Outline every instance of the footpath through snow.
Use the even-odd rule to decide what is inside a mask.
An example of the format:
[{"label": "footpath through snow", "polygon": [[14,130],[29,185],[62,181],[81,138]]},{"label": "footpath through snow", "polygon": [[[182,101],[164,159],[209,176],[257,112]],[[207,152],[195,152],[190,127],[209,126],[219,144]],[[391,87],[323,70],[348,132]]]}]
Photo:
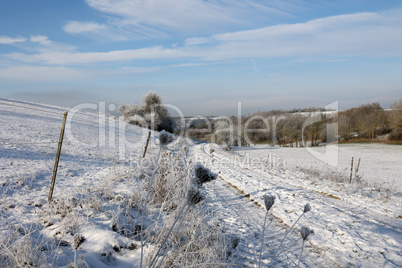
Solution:
[{"label": "footpath through snow", "polygon": [[[272,226],[274,235],[268,241],[270,247],[275,248],[286,227],[291,226],[301,213],[304,205],[308,202],[312,207],[312,211],[305,215],[297,226],[296,234],[302,224],[311,227],[316,233],[308,239],[310,245],[305,264],[310,267],[395,267],[402,266],[402,249],[401,196],[393,196],[386,202],[368,198],[358,193],[352,194],[346,189],[335,183],[321,180],[312,180],[302,173],[292,172],[274,168],[253,167],[252,165],[242,166],[245,162],[239,154],[226,152],[210,144],[202,144],[195,147],[194,152],[198,160],[220,175],[222,181],[217,182],[210,191],[222,201],[215,206],[227,213],[229,207],[233,209],[228,220],[232,220],[231,226],[235,229],[241,229],[240,224],[244,223],[242,228],[248,228],[249,240],[245,242],[254,245],[258,239],[251,243],[253,235],[256,236],[262,224],[263,210],[258,210],[255,204],[247,201],[251,200],[263,206],[263,194],[274,194],[277,199],[271,211],[272,215],[279,227]],[[294,256],[298,254],[296,243],[301,243],[296,237],[285,245],[288,257],[285,261],[290,264],[295,261]],[[237,200],[241,194],[247,197],[241,200]],[[217,193],[226,193],[226,200],[223,194],[219,197]],[[254,247],[249,247],[248,251],[254,251]],[[221,190],[226,187],[226,191]]]}]

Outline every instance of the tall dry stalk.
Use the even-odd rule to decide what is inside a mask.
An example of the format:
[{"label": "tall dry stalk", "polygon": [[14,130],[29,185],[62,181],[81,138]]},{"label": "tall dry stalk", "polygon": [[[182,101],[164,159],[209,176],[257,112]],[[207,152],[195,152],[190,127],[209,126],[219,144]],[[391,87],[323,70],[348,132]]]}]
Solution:
[{"label": "tall dry stalk", "polygon": [[264,238],[266,226],[266,222],[269,211],[275,202],[275,196],[271,195],[264,195],[264,202],[266,209],[266,213],[264,221],[263,229],[262,233],[261,246],[259,257],[259,268],[261,267],[262,254],[264,242]]}]

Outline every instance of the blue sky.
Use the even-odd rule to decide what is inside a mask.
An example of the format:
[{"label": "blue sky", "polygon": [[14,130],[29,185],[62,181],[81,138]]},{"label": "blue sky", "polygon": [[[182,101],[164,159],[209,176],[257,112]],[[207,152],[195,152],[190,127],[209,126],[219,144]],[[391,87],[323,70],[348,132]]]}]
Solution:
[{"label": "blue sky", "polygon": [[109,103],[140,103],[143,96],[149,91],[157,91],[167,103],[177,106],[187,115],[206,114],[237,114],[237,102],[241,100],[243,113],[277,109],[305,108],[310,106],[323,107],[338,100],[342,109],[378,101],[385,109],[402,96],[402,1],[354,0],[326,1],[282,0],[118,0],[3,0],[0,4],[0,97],[12,98],[73,107],[79,103],[105,101]]}]

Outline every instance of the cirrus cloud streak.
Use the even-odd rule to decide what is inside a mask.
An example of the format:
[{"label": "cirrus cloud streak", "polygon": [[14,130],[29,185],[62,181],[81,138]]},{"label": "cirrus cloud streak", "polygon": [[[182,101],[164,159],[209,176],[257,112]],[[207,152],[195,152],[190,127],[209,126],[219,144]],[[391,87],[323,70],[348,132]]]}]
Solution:
[{"label": "cirrus cloud streak", "polygon": [[[75,50],[64,51],[47,49],[33,54],[15,53],[3,55],[8,59],[29,63],[39,63],[51,65],[78,65],[109,62],[123,62],[143,60],[178,59],[197,59],[201,61],[214,61],[243,58],[296,57],[344,56],[349,57],[357,56],[380,57],[402,57],[402,10],[395,10],[379,13],[369,12],[335,16],[308,21],[304,23],[276,25],[252,30],[213,35],[209,37],[198,37],[185,40],[182,45],[169,47],[159,46],[146,47],[138,49],[118,50],[103,52],[79,52]],[[48,40],[42,36],[42,40]]]}]

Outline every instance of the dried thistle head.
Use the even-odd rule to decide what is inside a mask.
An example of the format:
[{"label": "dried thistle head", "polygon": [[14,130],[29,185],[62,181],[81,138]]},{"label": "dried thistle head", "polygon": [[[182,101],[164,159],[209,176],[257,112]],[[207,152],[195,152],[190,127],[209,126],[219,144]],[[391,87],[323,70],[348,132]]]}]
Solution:
[{"label": "dried thistle head", "polygon": [[187,197],[187,204],[190,206],[194,205],[198,203],[204,199],[204,197],[201,192],[198,188],[192,185],[191,185],[188,190]]},{"label": "dried thistle head", "polygon": [[268,211],[269,211],[275,202],[275,196],[271,195],[265,195],[263,196],[264,200],[265,206],[267,210]]},{"label": "dried thistle head", "polygon": [[78,233],[74,235],[73,242],[73,248],[76,249],[85,241],[85,238],[81,235],[83,234],[78,234]]},{"label": "dried thistle head", "polygon": [[305,213],[311,211],[311,207],[309,203],[307,203],[304,207],[303,213],[304,212]]},{"label": "dried thistle head", "polygon": [[161,146],[165,146],[172,142],[174,139],[172,134],[168,132],[167,132],[164,130],[162,130],[159,135],[159,141]]},{"label": "dried thistle head", "polygon": [[310,234],[314,234],[314,231],[308,227],[304,226],[302,226],[300,231],[301,237],[302,235],[303,240],[306,240]]}]

